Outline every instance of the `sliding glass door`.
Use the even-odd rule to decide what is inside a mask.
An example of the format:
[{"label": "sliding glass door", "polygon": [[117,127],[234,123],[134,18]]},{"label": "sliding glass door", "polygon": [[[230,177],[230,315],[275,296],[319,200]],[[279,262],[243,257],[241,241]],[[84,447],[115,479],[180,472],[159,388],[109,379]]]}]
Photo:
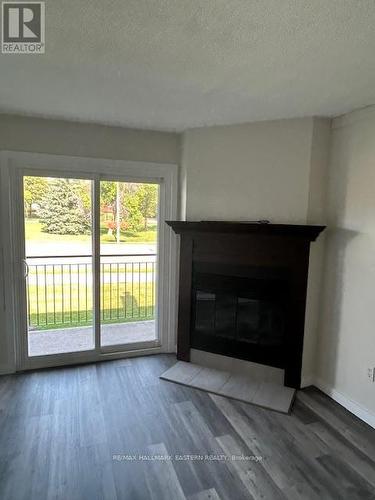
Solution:
[{"label": "sliding glass door", "polygon": [[23,285],[20,290],[24,297],[23,323],[25,327],[24,355],[28,367],[33,359],[40,366],[76,360],[92,359],[106,353],[123,352],[136,349],[155,347],[161,344],[158,335],[158,277],[159,225],[161,205],[159,182],[132,182],[118,177],[106,178],[99,176],[61,176],[52,171],[42,175],[29,170],[20,176],[21,192],[19,209],[21,228]]},{"label": "sliding glass door", "polygon": [[157,300],[157,268],[159,188],[158,184],[127,182],[103,179],[100,183],[100,345],[106,348],[155,342],[157,338],[156,320]]},{"label": "sliding glass door", "polygon": [[25,254],[24,265],[27,301],[27,353],[29,357],[55,355],[95,349],[95,341],[93,315],[93,265],[92,189],[93,181],[85,179],[24,175],[23,180],[24,228]]}]

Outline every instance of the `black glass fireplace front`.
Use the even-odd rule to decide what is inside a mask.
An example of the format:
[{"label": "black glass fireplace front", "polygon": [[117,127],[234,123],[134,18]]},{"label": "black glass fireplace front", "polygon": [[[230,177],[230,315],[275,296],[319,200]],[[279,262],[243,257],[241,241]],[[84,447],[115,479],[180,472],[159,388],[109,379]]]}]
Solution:
[{"label": "black glass fireplace front", "polygon": [[256,277],[246,277],[232,276],[214,273],[195,272],[193,279],[193,317],[191,337],[192,347],[231,356],[239,352],[247,359],[272,365],[282,367],[284,362],[284,339],[287,321],[286,300],[289,288],[287,280],[278,278],[262,277],[258,270]]}]

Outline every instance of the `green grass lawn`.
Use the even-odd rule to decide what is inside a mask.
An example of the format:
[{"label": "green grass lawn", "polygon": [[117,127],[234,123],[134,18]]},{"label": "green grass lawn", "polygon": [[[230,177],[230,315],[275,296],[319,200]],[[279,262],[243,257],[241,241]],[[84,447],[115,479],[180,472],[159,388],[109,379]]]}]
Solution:
[{"label": "green grass lawn", "polygon": [[[86,243],[91,241],[91,235],[60,235],[43,232],[41,224],[38,219],[25,219],[25,237],[27,241],[50,242],[58,243],[59,242],[84,242]],[[156,225],[150,225],[148,229],[138,232],[126,231],[120,233],[120,241],[126,243],[152,243],[157,241],[157,229]],[[115,235],[109,235],[106,227],[102,226],[100,239],[102,243],[115,243],[116,241]]]},{"label": "green grass lawn", "polygon": [[[126,231],[120,233],[120,242],[129,243],[156,243],[157,239],[157,225],[151,225],[147,230],[143,230],[138,232]],[[100,239],[101,243],[115,243],[116,239],[114,235],[108,235],[108,229],[102,226],[100,232],[101,232]]]},{"label": "green grass lawn", "polygon": [[[38,330],[53,329],[60,329],[64,327],[92,325],[93,313],[92,287],[66,283],[62,286],[45,285],[28,285],[28,313],[30,326]],[[128,322],[149,319],[154,319],[155,303],[155,281],[146,283],[115,283],[111,285],[107,283],[101,286],[101,319],[103,323],[109,323]]]}]

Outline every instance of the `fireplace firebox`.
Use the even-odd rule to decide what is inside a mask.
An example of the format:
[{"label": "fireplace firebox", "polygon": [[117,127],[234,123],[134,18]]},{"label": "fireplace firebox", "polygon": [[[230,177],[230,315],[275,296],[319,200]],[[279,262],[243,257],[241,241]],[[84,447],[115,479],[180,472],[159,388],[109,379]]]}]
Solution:
[{"label": "fireplace firebox", "polygon": [[200,222],[178,222],[167,222],[176,233],[181,235],[180,250],[180,269],[177,358],[189,362],[191,348],[247,360],[284,369],[285,373],[284,382],[286,386],[300,388],[307,280],[310,242],[314,240],[325,227],[321,226],[284,225],[253,223]]},{"label": "fireplace firebox", "polygon": [[271,363],[276,366],[283,366],[283,355],[284,337],[286,329],[289,283],[284,273],[275,273],[272,278],[267,271],[260,268],[253,268],[240,267],[235,270],[224,266],[215,273],[210,272],[210,266],[198,264],[193,266],[192,297],[191,347],[217,353],[236,357],[247,354],[251,360],[261,363]]}]

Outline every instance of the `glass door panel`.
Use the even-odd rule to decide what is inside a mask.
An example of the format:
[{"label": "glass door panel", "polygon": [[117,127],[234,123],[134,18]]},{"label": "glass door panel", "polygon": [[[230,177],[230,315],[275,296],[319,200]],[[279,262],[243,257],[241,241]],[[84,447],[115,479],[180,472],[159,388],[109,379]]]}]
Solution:
[{"label": "glass door panel", "polygon": [[105,347],[153,342],[157,339],[156,317],[157,303],[157,276],[156,272],[158,229],[159,184],[123,182],[102,180],[100,184],[100,319],[101,326],[100,335],[100,345]]},{"label": "glass door panel", "polygon": [[93,323],[92,221],[92,181],[79,179],[33,176],[23,176],[25,244],[25,271],[27,303],[27,345],[29,357],[93,350],[95,346]]}]

